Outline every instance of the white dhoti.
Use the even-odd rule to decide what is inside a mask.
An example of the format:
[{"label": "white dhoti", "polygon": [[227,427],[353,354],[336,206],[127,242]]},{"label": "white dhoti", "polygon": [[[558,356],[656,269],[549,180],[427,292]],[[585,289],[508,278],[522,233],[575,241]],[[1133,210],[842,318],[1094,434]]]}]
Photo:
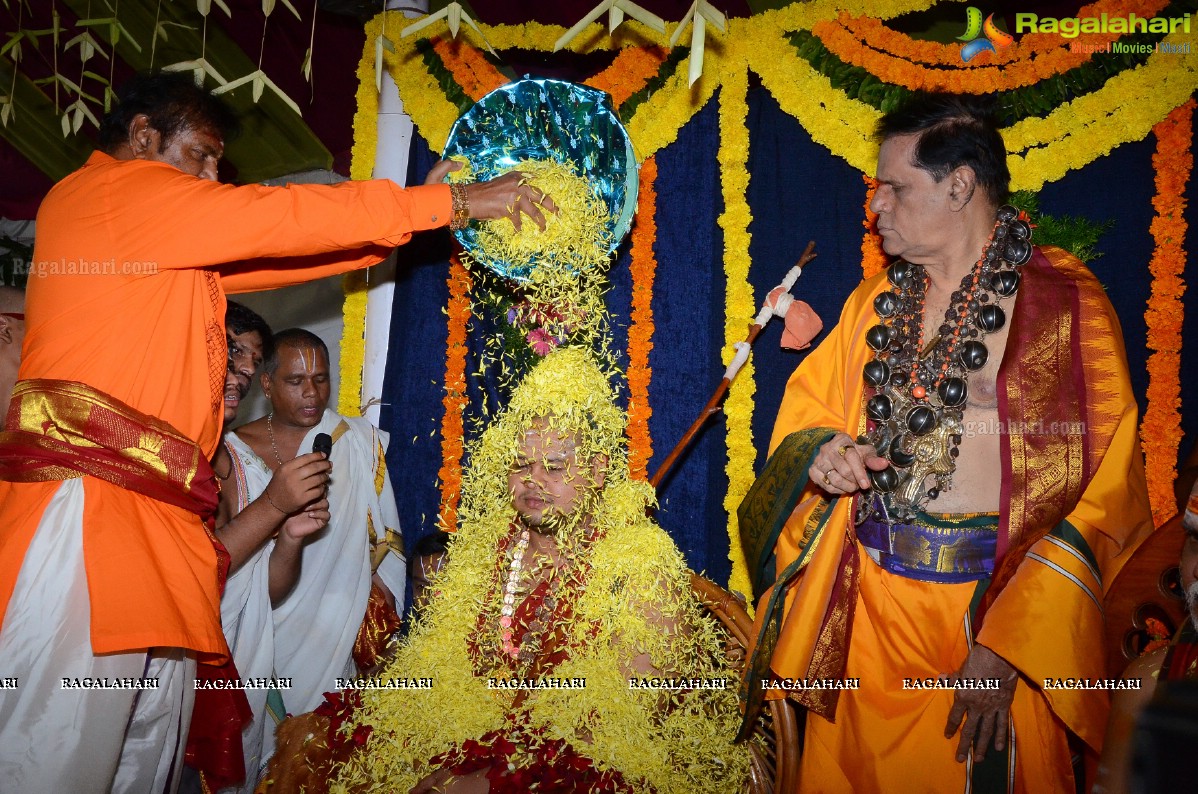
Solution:
[{"label": "white dhoti", "polygon": [[[323,702],[323,694],[340,688],[336,680],[358,674],[352,652],[371,592],[372,574],[376,572],[396,597],[400,611],[406,582],[406,560],[393,550],[385,553],[376,568],[372,562],[371,528],[381,545],[389,532],[394,536],[399,530],[398,514],[383,458],[387,437],[363,419],[342,417],[327,409],[320,423],[306,434],[299,451],[308,453],[317,434],[326,432],[333,438],[329,500],[331,517],[327,527],[305,543],[299,580],[283,602],[273,609],[269,597],[269,557],[275,541],[269,541],[229,576],[221,606],[222,624],[238,673],[245,679],[269,678],[288,679],[291,686],[270,699],[266,690],[246,690],[254,717],[242,735],[247,778],[243,786],[225,790],[250,794],[275,750],[276,708],[295,715],[311,711]],[[226,435],[239,495],[239,510],[262,494],[272,478],[271,469],[234,432]]]},{"label": "white dhoti", "polygon": [[65,480],[47,506],[26,555],[0,631],[0,680],[16,678],[15,687],[0,689],[0,791],[24,794],[107,794],[159,794],[177,789],[194,694],[194,655],[177,648],[97,655],[91,652],[89,599],[83,555],[82,524],[84,492],[82,479]]}]

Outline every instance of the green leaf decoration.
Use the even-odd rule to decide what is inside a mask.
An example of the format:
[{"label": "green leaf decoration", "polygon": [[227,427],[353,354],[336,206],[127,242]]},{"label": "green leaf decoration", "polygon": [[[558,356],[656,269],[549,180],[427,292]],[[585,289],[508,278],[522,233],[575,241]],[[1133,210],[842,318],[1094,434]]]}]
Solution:
[{"label": "green leaf decoration", "polygon": [[1033,239],[1036,244],[1056,246],[1068,251],[1086,264],[1103,255],[1095,249],[1099,239],[1114,226],[1114,219],[1098,222],[1079,216],[1048,216],[1039,211],[1039,195],[1030,191],[1017,191],[1010,196],[1009,203],[1026,211],[1034,228]]}]

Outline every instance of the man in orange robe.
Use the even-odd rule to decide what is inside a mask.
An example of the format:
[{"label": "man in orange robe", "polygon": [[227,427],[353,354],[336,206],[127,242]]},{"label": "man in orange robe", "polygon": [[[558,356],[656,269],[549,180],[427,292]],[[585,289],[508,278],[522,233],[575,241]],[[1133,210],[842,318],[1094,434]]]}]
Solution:
[{"label": "man in orange robe", "polygon": [[[512,175],[459,190],[438,184],[405,190],[386,180],[282,188],[220,185],[215,176],[231,115],[185,76],[163,74],[132,79],[101,129],[101,149],[51,190],[38,212],[37,277],[28,284],[25,339],[20,376],[0,445],[0,528],[0,658],[4,675],[19,679],[19,688],[0,692],[0,776],[6,790],[26,792],[161,791],[177,786],[193,691],[189,683],[196,656],[222,659],[228,654],[220,623],[218,552],[202,520],[215,506],[214,480],[207,464],[218,444],[227,358],[224,322],[225,294],[280,287],[375,264],[416,232],[470,217],[519,220],[520,210],[542,224],[538,203],[552,211],[553,202]],[[306,505],[286,502],[278,509],[295,514]],[[451,167],[443,164],[429,178],[438,181]]]},{"label": "man in orange robe", "polygon": [[[1080,262],[1060,249],[1002,248],[1014,211],[999,209],[1010,177],[994,119],[975,101],[943,95],[922,98],[883,118],[875,209],[886,252],[903,260],[859,286],[846,303],[839,323],[791,376],[776,422],[769,461],[738,513],[759,601],[754,667],[744,690],[751,714],[762,698],[787,696],[807,709],[800,784],[803,792],[1074,792],[1070,733],[1093,755],[1100,749],[1108,707],[1106,692],[1058,687],[1066,679],[1102,678],[1106,672],[1102,604],[1104,589],[1151,527],[1133,397],[1118,322],[1100,284]],[[1019,276],[991,282],[984,253],[996,237],[1005,269]],[[915,493],[913,518],[877,518],[904,493]],[[902,434],[875,447],[877,431],[902,405]],[[960,407],[959,427],[945,410],[932,433],[920,408]],[[968,395],[940,390],[942,376],[962,369]],[[909,492],[885,478],[897,469],[911,471]],[[944,430],[940,456],[924,456],[925,442]],[[913,290],[921,297],[904,312],[891,311]]]}]

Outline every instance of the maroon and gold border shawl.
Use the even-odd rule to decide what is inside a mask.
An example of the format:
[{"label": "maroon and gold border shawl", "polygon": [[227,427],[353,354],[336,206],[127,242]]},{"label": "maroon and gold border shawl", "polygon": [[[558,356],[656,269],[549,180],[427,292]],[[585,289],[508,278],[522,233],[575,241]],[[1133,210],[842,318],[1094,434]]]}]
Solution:
[{"label": "maroon and gold border shawl", "polygon": [[1080,261],[1058,248],[1037,249],[1031,261],[1021,269],[1023,279],[998,380],[999,416],[1005,426],[1000,434],[1002,475],[1001,514],[995,573],[974,621],[979,628],[985,613],[1014,574],[1030,548],[1072,512],[1095,473],[1119,423],[1123,406],[1118,401],[1117,374],[1102,367],[1106,358],[1086,349],[1093,344],[1109,351],[1112,318],[1101,285]]},{"label": "maroon and gold border shawl", "polygon": [[81,383],[60,380],[36,379],[19,381],[14,388],[5,429],[0,434],[0,480],[14,482],[39,482],[72,479],[88,475],[195,513],[206,519],[215,512],[219,495],[214,472],[198,445],[162,420],[140,412],[117,399]]}]

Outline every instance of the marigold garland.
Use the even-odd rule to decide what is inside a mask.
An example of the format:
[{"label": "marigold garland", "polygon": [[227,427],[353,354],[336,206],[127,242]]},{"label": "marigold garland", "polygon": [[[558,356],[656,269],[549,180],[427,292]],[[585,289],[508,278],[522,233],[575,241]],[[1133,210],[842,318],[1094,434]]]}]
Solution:
[{"label": "marigold garland", "polygon": [[[1102,88],[1064,104],[1044,118],[1029,117],[1002,131],[1010,156],[1013,189],[1036,190],[1107,153],[1120,144],[1145,138],[1154,124],[1189,97],[1198,84],[1198,61],[1166,54],[1155,54],[1143,65],[1111,77]],[[865,103],[850,98],[799,56],[784,38],[761,38],[745,51],[751,66],[784,111],[798,119],[813,139],[865,173],[874,174],[878,148],[871,136],[881,112]],[[1180,46],[1187,41],[1183,35],[1169,36],[1163,41]]]},{"label": "marigold garland", "polygon": [[[343,328],[339,356],[340,382],[338,392],[337,411],[346,416],[360,416],[362,400],[362,381],[365,351],[365,322],[367,303],[367,284],[363,272],[351,272],[342,277],[342,286],[345,297],[343,305]],[[351,178],[355,180],[369,179],[372,175],[377,152],[378,96],[373,83],[373,66],[364,58],[358,66],[357,110],[353,120],[354,141],[351,153]]]},{"label": "marigold garland", "polygon": [[618,109],[628,98],[644,88],[651,78],[655,77],[666,57],[666,52],[660,47],[651,45],[642,47],[624,47],[607,68],[584,81],[585,85],[604,91],[612,97],[613,107]]},{"label": "marigold garland", "polygon": [[868,279],[885,269],[888,264],[888,257],[883,249],[881,236],[875,232],[877,215],[870,207],[878,186],[877,179],[863,174],[863,180],[867,187],[864,209],[865,217],[862,223],[865,229],[861,246],[862,258],[863,278]]},{"label": "marigold garland", "polygon": [[629,391],[627,433],[629,441],[629,468],[634,479],[646,479],[647,465],[653,454],[652,442],[648,424],[652,411],[649,399],[649,388],[652,372],[649,362],[649,355],[653,348],[654,324],[652,301],[655,274],[657,263],[653,247],[656,236],[656,190],[657,167],[655,157],[649,157],[641,166],[636,220],[632,232],[630,271],[632,284],[631,319],[629,330],[629,361],[627,376]]},{"label": "marigold garland", "polygon": [[[886,27],[881,19],[867,15],[851,16],[842,12],[837,20],[867,47],[890,54],[912,63],[945,66],[963,70],[991,68],[1000,65],[1025,63],[1045,55],[1055,54],[1064,48],[1067,53],[1069,40],[1056,33],[1023,33],[1013,45],[986,54],[984,62],[980,60],[963,63],[960,54],[961,45],[957,43],[946,44],[914,39],[908,35]],[[1100,0],[1078,9],[1076,17],[1124,16],[1131,12],[1144,19],[1154,16],[1169,5],[1169,0]],[[1071,40],[1092,44],[1100,44],[1116,40],[1121,34],[1085,33]],[[1089,53],[1074,53],[1078,60],[1072,66],[1080,65],[1088,59]]]},{"label": "marigold garland", "polygon": [[507,78],[495,67],[484,58],[480,50],[462,39],[447,41],[440,37],[432,38],[433,49],[453,76],[458,86],[476,102],[491,91],[507,83]]},{"label": "marigold garland", "polygon": [[[1094,52],[1073,51],[1071,41],[1093,46],[1104,45],[1120,38],[1120,34],[1082,34],[1071,40],[1056,34],[1030,34],[1022,36],[1016,44],[989,55],[986,59],[966,64],[961,62],[960,45],[916,40],[884,26],[881,21],[871,16],[852,17],[843,13],[834,20],[823,20],[812,27],[812,31],[828,50],[845,62],[864,68],[879,79],[914,90],[936,90],[979,94],[1022,87],[1056,76],[1089,61]],[[1141,0],[1132,3],[1105,0],[1079,10],[1078,17],[1113,13],[1117,15],[1132,13],[1149,18],[1168,5],[1168,0]]]},{"label": "marigold garland", "polygon": [[448,283],[450,293],[447,309],[448,326],[443,404],[445,408],[441,427],[442,465],[438,475],[441,491],[441,508],[439,524],[446,531],[456,531],[458,524],[457,512],[461,493],[461,486],[464,431],[463,417],[467,402],[465,377],[467,356],[467,335],[472,314],[469,293],[473,283],[469,272],[455,253],[451,260]]},{"label": "marigold garland", "polygon": [[1186,287],[1183,278],[1187,257],[1184,243],[1187,230],[1185,193],[1193,166],[1191,147],[1194,100],[1190,99],[1153,128],[1157,144],[1153,156],[1156,192],[1152,202],[1156,214],[1149,228],[1156,246],[1149,265],[1153,280],[1145,318],[1147,329],[1147,347],[1152,351],[1147,362],[1149,381],[1147,392],[1148,406],[1141,425],[1141,439],[1145,454],[1149,497],[1155,523],[1158,527],[1177,513],[1173,485],[1176,475],[1176,462],[1181,435],[1180,420],[1180,356],[1184,310],[1182,300]]},{"label": "marigold garland", "polygon": [[[748,281],[750,257],[749,253],[751,213],[747,201],[749,136],[746,124],[748,116],[748,73],[745,64],[735,64],[725,71],[719,104],[720,144],[718,152],[725,212],[717,220],[724,234],[724,268],[726,280],[725,340],[723,359],[725,364],[731,362],[735,352],[734,343],[743,341],[756,312],[752,285]],[[728,589],[746,593],[752,592],[743,550],[740,545],[737,512],[755,477],[756,455],[752,432],[755,385],[753,365],[750,357],[730,386],[723,408],[726,417],[728,490],[723,504],[729,515],[728,529],[730,542],[729,558],[733,564]]]}]

